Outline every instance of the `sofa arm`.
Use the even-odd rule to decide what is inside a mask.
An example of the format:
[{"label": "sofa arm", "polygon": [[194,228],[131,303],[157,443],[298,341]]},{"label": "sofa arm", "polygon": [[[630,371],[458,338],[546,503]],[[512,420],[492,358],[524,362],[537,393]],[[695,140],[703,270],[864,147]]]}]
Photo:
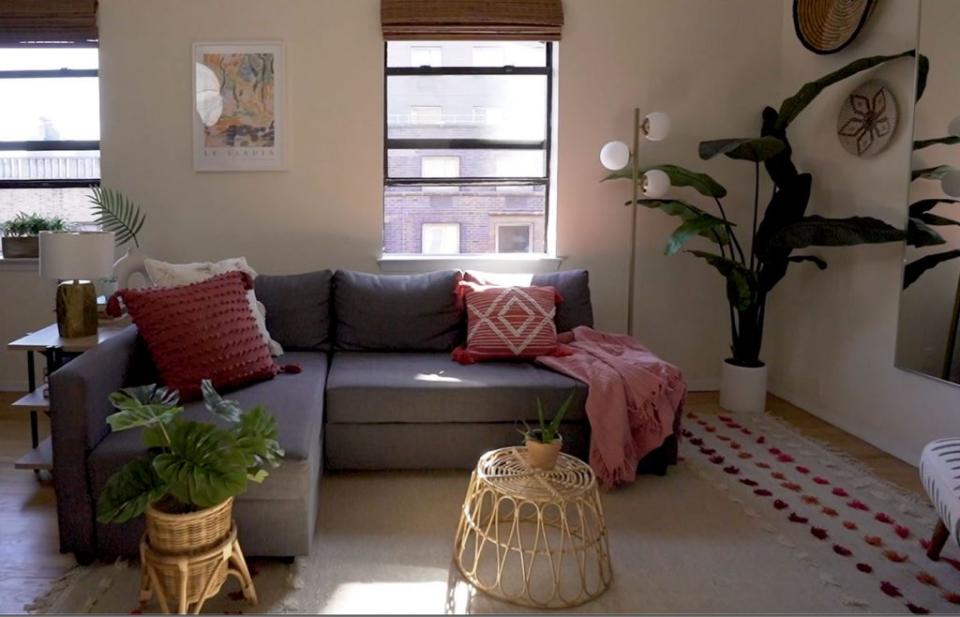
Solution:
[{"label": "sofa arm", "polygon": [[51,433],[61,552],[75,552],[79,561],[86,561],[96,554],[95,525],[95,501],[88,485],[87,456],[110,431],[105,418],[114,411],[107,396],[118,389],[139,382],[138,376],[143,375],[143,353],[136,328],[132,326],[64,365],[49,376]]}]

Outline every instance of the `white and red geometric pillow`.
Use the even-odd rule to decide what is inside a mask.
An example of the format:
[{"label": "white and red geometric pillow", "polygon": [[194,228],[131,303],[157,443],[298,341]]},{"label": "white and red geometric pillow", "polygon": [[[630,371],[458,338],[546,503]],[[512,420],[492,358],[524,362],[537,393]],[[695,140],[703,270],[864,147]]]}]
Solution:
[{"label": "white and red geometric pillow", "polygon": [[468,327],[466,344],[456,349],[453,354],[453,359],[465,365],[481,361],[498,360],[530,359],[544,355],[556,355],[559,350],[554,319],[557,305],[562,299],[553,287],[492,287],[463,282],[459,289],[466,307]]}]

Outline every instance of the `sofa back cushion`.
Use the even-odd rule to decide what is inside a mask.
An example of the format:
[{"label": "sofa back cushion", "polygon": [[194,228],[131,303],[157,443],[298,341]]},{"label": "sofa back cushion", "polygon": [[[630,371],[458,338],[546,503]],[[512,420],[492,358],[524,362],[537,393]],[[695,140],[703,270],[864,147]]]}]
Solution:
[{"label": "sofa back cushion", "polygon": [[266,325],[271,337],[287,349],[314,350],[329,350],[331,346],[331,289],[333,274],[329,269],[307,273],[287,275],[260,275],[254,281],[257,298],[266,306]]},{"label": "sofa back cushion", "polygon": [[462,277],[460,271],[452,270],[410,275],[379,275],[340,270],[336,272],[333,281],[336,348],[341,350],[418,351],[450,351],[457,345],[463,333],[463,314],[457,303],[456,289]]},{"label": "sofa back cushion", "polygon": [[578,326],[593,327],[594,323],[589,285],[589,275],[587,270],[570,270],[549,273],[533,274],[504,274],[469,271],[465,272],[465,280],[485,285],[553,287],[563,299],[557,307],[555,320],[557,332],[567,332]]}]

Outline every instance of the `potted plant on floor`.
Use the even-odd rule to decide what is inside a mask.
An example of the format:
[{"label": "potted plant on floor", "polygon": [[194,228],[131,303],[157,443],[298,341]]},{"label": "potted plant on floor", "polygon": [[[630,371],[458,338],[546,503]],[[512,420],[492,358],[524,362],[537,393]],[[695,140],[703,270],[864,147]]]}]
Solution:
[{"label": "potted plant on floor", "polygon": [[[226,423],[228,427],[182,419],[178,395],[166,388],[152,385],[124,389],[111,395],[110,400],[118,411],[106,418],[113,431],[140,428],[149,455],[126,464],[108,480],[97,504],[97,519],[104,523],[123,523],[143,514],[146,518],[146,536],[151,549],[170,555],[191,555],[218,545],[230,534],[232,526],[232,508],[234,497],[244,491],[250,481],[261,483],[268,475],[266,467],[277,467],[284,454],[279,445],[275,419],[263,406],[257,406],[245,411],[234,401],[222,399],[207,380],[201,384],[205,406],[214,415]],[[176,596],[176,588],[167,592]]]},{"label": "potted plant on floor", "polygon": [[39,258],[39,243],[38,239],[40,231],[65,231],[67,227],[66,222],[61,218],[57,217],[47,218],[37,214],[27,214],[21,211],[12,219],[2,224],[2,254],[4,258]]},{"label": "potted plant on floor", "polygon": [[553,470],[562,448],[562,436],[559,432],[560,425],[575,395],[571,394],[560,407],[549,424],[545,420],[544,411],[541,401],[537,398],[537,405],[539,428],[532,428],[523,420],[525,430],[520,431],[523,436],[530,464],[535,468],[545,470]]},{"label": "potted plant on floor", "polygon": [[[705,261],[725,278],[731,333],[731,356],[723,361],[720,405],[727,410],[761,412],[765,409],[767,368],[760,358],[768,295],[786,274],[789,264],[812,263],[822,271],[828,265],[820,256],[794,253],[810,247],[841,246],[900,241],[906,237],[903,230],[871,217],[829,218],[807,214],[812,182],[811,173],[800,173],[791,159],[792,151],[787,135],[788,126],[825,88],[861,72],[895,59],[916,56],[911,50],[900,54],[863,58],[804,86],[782,102],[778,110],[768,107],[763,110],[759,137],[724,139],[700,142],[699,157],[706,161],[719,155],[753,163],[755,174],[752,222],[744,231],[751,240],[748,246],[741,243],[722,202],[728,191],[711,176],[674,165],[659,165],[642,168],[638,182],[643,182],[643,173],[656,168],[669,176],[672,186],[692,188],[715,205],[715,214],[680,199],[637,199],[636,205],[659,210],[682,221],[669,238],[664,252],[669,255],[679,253],[690,239],[699,236],[717,245],[716,251],[696,250],[683,251]],[[766,209],[760,211],[760,169],[762,163],[774,188]],[[629,166],[603,179],[633,179],[633,170]],[[918,88],[922,89],[925,79],[925,62],[920,62]]]}]

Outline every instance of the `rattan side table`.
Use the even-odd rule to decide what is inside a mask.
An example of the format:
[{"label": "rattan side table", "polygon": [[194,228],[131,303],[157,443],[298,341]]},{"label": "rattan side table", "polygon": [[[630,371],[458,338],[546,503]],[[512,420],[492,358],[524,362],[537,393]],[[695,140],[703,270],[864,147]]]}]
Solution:
[{"label": "rattan side table", "polygon": [[250,604],[257,604],[256,590],[238,541],[236,526],[233,526],[228,536],[216,546],[193,555],[171,555],[156,551],[151,548],[145,534],[140,543],[141,571],[140,602],[145,604],[155,596],[163,613],[170,613],[172,607],[180,614],[199,614],[206,600],[217,594],[229,576],[234,576],[240,583],[243,596]]},{"label": "rattan side table", "polygon": [[555,469],[547,471],[536,470],[527,463],[525,447],[514,447],[489,451],[481,457],[471,477],[455,539],[454,560],[462,576],[476,588],[505,601],[536,608],[569,608],[596,598],[609,588],[612,578],[606,527],[595,475],[590,467],[575,457],[561,454]]}]

